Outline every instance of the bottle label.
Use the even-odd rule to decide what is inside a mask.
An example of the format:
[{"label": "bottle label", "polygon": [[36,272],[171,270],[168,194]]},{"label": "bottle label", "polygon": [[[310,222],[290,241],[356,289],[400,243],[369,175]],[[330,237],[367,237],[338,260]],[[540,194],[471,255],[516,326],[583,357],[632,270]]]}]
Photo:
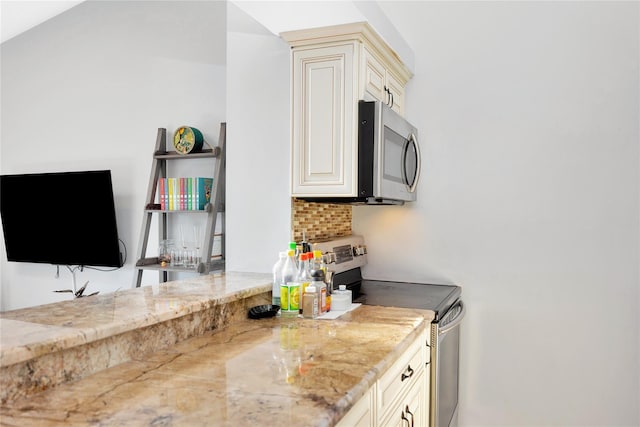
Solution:
[{"label": "bottle label", "polygon": [[281,285],[280,290],[281,306],[281,310],[286,311],[298,311],[300,307],[299,305],[300,299],[300,284],[296,282],[290,282]]}]

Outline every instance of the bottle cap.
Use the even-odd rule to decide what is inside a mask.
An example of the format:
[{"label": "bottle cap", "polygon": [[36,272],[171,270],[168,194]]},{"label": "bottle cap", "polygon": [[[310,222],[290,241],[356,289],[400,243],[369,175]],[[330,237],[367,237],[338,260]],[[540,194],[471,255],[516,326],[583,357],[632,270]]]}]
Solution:
[{"label": "bottle cap", "polygon": [[315,286],[311,285],[307,285],[305,292],[314,293],[316,292],[316,290]]},{"label": "bottle cap", "polygon": [[317,281],[324,281],[324,271],[319,269],[311,269],[309,273],[311,277]]},{"label": "bottle cap", "polygon": [[291,250],[295,250],[296,248],[296,242],[293,242],[293,241],[289,243],[289,249]]},{"label": "bottle cap", "polygon": [[346,290],[346,285],[339,285],[339,290],[344,291],[342,290]]},{"label": "bottle cap", "polygon": [[322,257],[322,252],[319,250],[314,250],[313,253],[314,258],[317,259],[321,259]]},{"label": "bottle cap", "polygon": [[290,250],[287,252],[287,256],[291,257],[294,256],[295,252],[294,250]]}]

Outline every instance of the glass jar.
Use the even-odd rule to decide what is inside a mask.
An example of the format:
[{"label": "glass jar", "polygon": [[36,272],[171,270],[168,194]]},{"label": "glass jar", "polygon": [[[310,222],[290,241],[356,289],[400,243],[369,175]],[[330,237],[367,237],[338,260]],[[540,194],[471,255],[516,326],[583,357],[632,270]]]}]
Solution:
[{"label": "glass jar", "polygon": [[165,239],[160,242],[158,249],[158,262],[161,266],[165,267],[169,265],[171,261],[171,253],[174,248],[174,241],[171,239]]}]

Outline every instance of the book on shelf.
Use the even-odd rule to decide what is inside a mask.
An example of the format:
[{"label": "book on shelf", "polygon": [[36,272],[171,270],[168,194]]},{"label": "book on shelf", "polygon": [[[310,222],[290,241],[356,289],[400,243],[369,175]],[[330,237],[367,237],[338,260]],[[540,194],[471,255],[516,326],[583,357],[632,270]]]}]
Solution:
[{"label": "book on shelf", "polygon": [[159,193],[160,209],[163,210],[167,210],[166,187],[166,178],[160,178],[159,181],[159,187],[158,189]]},{"label": "book on shelf", "polygon": [[162,210],[204,210],[207,203],[211,202],[212,189],[213,185],[213,178],[207,177],[169,177],[158,179],[158,196],[160,204]]}]

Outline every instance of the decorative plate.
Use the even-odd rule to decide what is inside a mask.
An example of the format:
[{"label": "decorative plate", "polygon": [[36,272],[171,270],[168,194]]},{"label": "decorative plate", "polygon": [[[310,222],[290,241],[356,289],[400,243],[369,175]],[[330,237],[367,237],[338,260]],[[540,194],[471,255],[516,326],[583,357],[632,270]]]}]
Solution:
[{"label": "decorative plate", "polygon": [[174,138],[173,142],[175,150],[180,154],[187,154],[193,152],[197,152],[201,150],[203,146],[203,141],[204,141],[202,133],[197,129],[192,127],[182,126],[174,132]]}]

